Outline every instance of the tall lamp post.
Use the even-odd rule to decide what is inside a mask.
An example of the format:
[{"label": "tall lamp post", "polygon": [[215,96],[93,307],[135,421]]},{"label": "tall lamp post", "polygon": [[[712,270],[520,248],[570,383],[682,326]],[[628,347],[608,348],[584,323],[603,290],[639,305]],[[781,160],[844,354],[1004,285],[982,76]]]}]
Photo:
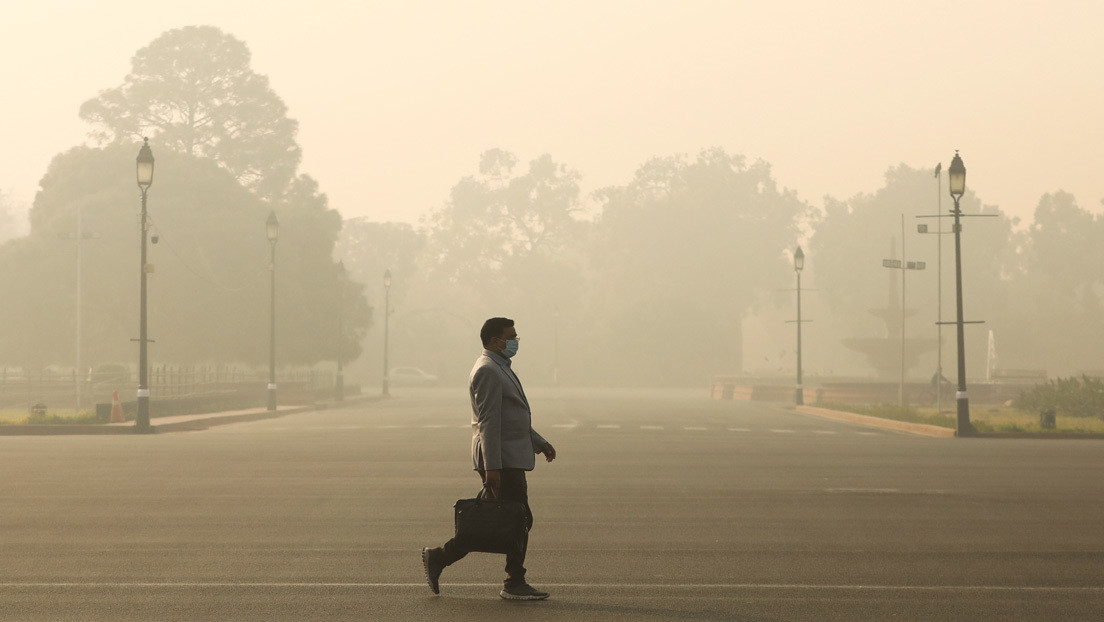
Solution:
[{"label": "tall lamp post", "polygon": [[346,272],[343,260],[338,265],[337,333],[336,361],[337,367],[335,385],[335,393],[334,398],[336,402],[342,402],[344,398],[343,353],[344,338],[343,329],[344,283]]},{"label": "tall lamp post", "polygon": [[276,245],[279,234],[279,224],[276,214],[272,211],[266,221],[266,233],[271,246],[270,273],[271,278],[270,315],[270,339],[268,395],[267,410],[272,411],[277,410],[277,390],[275,366],[275,354],[276,350],[275,341],[275,312],[276,308],[275,301],[276,277],[275,265],[276,257]]},{"label": "tall lamp post", "polygon": [[136,432],[150,432],[150,427],[148,371],[147,304],[147,275],[150,271],[150,267],[147,263],[147,238],[148,228],[147,205],[147,192],[153,181],[154,165],[154,158],[146,137],[136,159],[137,184],[141,192],[141,208],[140,227],[141,231],[140,276],[140,324],[139,347],[139,386],[137,392]]},{"label": "tall lamp post", "polygon": [[963,437],[974,431],[970,423],[968,397],[966,383],[964,348],[964,322],[962,284],[961,245],[960,239],[961,227],[960,221],[961,213],[959,202],[964,193],[966,170],[957,150],[948,170],[949,176],[949,191],[954,201],[954,221],[953,228],[955,244],[957,339],[957,349],[958,383],[956,396],[957,404],[957,434]]},{"label": "tall lamp post", "polygon": [[390,396],[389,389],[389,375],[388,364],[389,342],[389,317],[390,313],[389,294],[391,283],[391,273],[388,268],[384,274],[385,298],[384,316],[385,322],[383,357],[383,367],[382,394],[385,398]]},{"label": "tall lamp post", "polygon": [[803,394],[802,363],[801,318],[801,281],[800,277],[804,264],[804,254],[799,245],[794,253],[794,267],[796,276],[797,296],[797,357],[796,376],[795,405],[804,405]]}]

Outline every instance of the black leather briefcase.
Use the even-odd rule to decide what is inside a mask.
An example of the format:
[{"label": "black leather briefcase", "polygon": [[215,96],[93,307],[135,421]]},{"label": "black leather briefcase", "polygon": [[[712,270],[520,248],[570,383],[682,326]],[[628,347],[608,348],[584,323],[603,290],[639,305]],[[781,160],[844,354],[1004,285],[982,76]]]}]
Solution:
[{"label": "black leather briefcase", "polygon": [[528,519],[526,507],[522,502],[483,498],[482,491],[479,497],[472,499],[461,499],[454,504],[455,522],[455,541],[462,548],[469,551],[496,553],[508,553],[516,551],[527,536],[528,526]]}]

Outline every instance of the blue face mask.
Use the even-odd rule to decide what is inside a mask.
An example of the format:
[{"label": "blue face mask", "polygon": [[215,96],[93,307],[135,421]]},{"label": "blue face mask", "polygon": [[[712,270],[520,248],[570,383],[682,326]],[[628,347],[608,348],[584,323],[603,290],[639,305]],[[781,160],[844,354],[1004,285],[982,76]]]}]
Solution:
[{"label": "blue face mask", "polygon": [[502,355],[507,358],[511,358],[517,354],[519,347],[519,340],[515,339],[506,340],[506,347],[502,350]]}]

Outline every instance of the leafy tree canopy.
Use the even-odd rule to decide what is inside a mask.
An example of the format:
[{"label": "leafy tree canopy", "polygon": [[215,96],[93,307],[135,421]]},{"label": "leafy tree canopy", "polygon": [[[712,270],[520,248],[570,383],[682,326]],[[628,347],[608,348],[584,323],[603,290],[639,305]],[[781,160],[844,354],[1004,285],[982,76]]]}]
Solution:
[{"label": "leafy tree canopy", "polygon": [[[642,165],[629,185],[602,190],[598,197],[603,201],[595,259],[604,317],[617,319],[617,325],[649,327],[637,334],[637,351],[651,353],[635,360],[638,370],[649,359],[656,370],[667,368],[666,354],[673,330],[694,331],[707,326],[707,333],[695,342],[696,361],[678,372],[698,377],[721,370],[738,371],[742,344],[740,322],[756,300],[788,280],[788,259],[802,222],[808,219],[811,211],[793,192],[778,188],[765,162],[748,163],[744,158],[715,148],[702,151],[693,161],[681,156],[654,159]],[[681,317],[694,320],[694,328],[665,325],[659,319]],[[610,335],[623,334],[611,325]]]},{"label": "leafy tree canopy", "polygon": [[[149,319],[152,362],[183,363],[207,361],[257,363],[267,361],[270,246],[265,233],[265,220],[274,206],[282,225],[277,246],[277,344],[279,364],[306,364],[335,359],[340,347],[347,360],[355,357],[370,314],[362,292],[341,275],[331,257],[339,220],[309,183],[300,182],[302,204],[275,206],[246,191],[230,174],[211,160],[169,150],[155,147],[156,177],[148,195],[151,231],[160,241],[149,246],[149,262],[156,267],[149,279]],[[74,243],[58,237],[75,229],[77,208],[81,210],[85,233],[96,234],[83,245],[83,294],[84,358],[87,363],[131,361],[136,351],[131,339],[137,335],[140,232],[138,225],[139,192],[134,182],[136,144],[119,144],[104,148],[78,147],[53,159],[31,211],[31,234],[4,247],[0,257],[0,287],[27,303],[1,307],[0,351],[7,365],[71,364],[74,355],[76,270]],[[336,304],[344,300],[345,346],[338,341]]]},{"label": "leafy tree canopy", "polygon": [[93,125],[92,137],[102,144],[130,143],[146,135],[158,144],[186,154],[210,158],[230,172],[238,181],[266,200],[282,196],[293,182],[302,154],[296,142],[297,122],[287,117],[287,105],[271,90],[267,77],[255,73],[250,66],[250,52],[244,43],[212,26],[190,26],[165,32],[132,58],[132,68],[121,86],[106,90],[80,107],[80,117]]},{"label": "leafy tree canopy", "polygon": [[448,203],[428,216],[430,264],[437,275],[452,283],[462,283],[480,290],[498,286],[502,278],[526,263],[562,253],[575,242],[580,224],[573,215],[578,211],[579,174],[554,161],[546,154],[530,162],[523,174],[514,174],[518,161],[513,154],[496,149],[482,153],[478,175],[464,178],[451,191]]}]

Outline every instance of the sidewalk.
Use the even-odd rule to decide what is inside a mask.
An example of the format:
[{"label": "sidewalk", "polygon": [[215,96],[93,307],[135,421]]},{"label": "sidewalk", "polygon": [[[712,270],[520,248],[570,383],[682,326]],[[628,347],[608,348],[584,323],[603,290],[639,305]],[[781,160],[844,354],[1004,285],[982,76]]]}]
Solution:
[{"label": "sidewalk", "polygon": [[[342,405],[378,401],[382,397],[377,395],[348,397],[342,402],[329,401],[306,405],[280,406],[273,412],[264,407],[251,409],[164,417],[151,418],[150,433],[162,433],[204,430],[213,426],[275,418],[282,416],[332,408]],[[88,424],[0,425],[0,436],[17,435],[77,435],[132,434],[136,433],[134,420],[121,423]]]}]

